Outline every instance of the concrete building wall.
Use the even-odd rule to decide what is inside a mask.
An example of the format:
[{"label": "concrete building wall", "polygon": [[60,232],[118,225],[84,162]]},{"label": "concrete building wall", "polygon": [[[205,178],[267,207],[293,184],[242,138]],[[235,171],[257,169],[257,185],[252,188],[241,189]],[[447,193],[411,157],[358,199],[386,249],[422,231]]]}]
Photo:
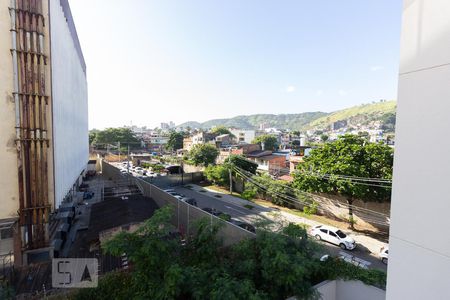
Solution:
[{"label": "concrete building wall", "polygon": [[[450,179],[450,162],[448,133],[450,128],[450,0],[404,0],[401,45],[401,62],[400,66],[396,132],[396,149],[395,153],[388,274],[387,299],[450,299],[450,240],[448,236],[450,204],[448,190],[448,183]],[[425,137],[430,143],[426,156],[422,158],[422,162],[418,162],[417,140]]]},{"label": "concrete building wall", "polygon": [[17,217],[17,211],[19,207],[17,170],[17,155],[15,141],[15,106],[13,96],[13,68],[11,52],[11,32],[10,34],[11,25],[10,16],[8,8],[10,4],[10,0],[0,0],[0,103],[1,107],[0,112],[0,169],[2,173],[0,177],[0,185],[1,189],[0,198],[0,220],[7,218]]},{"label": "concrete building wall", "polygon": [[[12,54],[11,17],[9,9],[11,6],[11,0],[0,0],[0,101],[1,105],[0,114],[0,169],[2,173],[0,180],[1,191],[0,196],[0,226],[5,230],[9,230],[8,227],[13,229],[13,234],[12,238],[4,239],[0,240],[0,254],[8,253],[14,250],[15,258],[15,263],[21,265],[21,247],[24,245],[19,234],[19,227],[17,222],[19,207],[18,157],[16,149],[15,118],[15,106],[13,94],[14,89],[13,58]],[[44,25],[42,29],[43,31],[43,46],[42,53],[48,57],[50,54],[48,1],[41,1]],[[54,196],[53,181],[53,165],[52,156],[53,150],[51,146],[46,150],[48,159],[47,164],[47,178],[48,186],[45,192],[48,198],[49,203],[53,203]],[[52,119],[51,114],[52,100],[49,96],[46,111],[46,125],[47,131],[46,136],[51,142],[52,138]],[[46,68],[41,69],[44,76],[45,90],[42,95],[51,96],[50,67],[49,62]],[[17,32],[17,47],[19,47],[19,36]],[[16,25],[18,21],[16,13]],[[24,100],[19,97],[20,101]],[[20,71],[18,75],[20,78]]]},{"label": "concrete building wall", "polygon": [[386,296],[386,292],[383,290],[375,287],[367,285],[360,281],[353,281],[333,280],[323,282],[315,286],[316,290],[320,293],[320,299],[325,300],[358,300],[362,299],[367,300],[384,300]]},{"label": "concrete building wall", "polygon": [[53,138],[55,173],[55,206],[58,207],[81,173],[85,170],[89,155],[88,136],[88,109],[87,84],[84,61],[67,1],[59,0],[50,0],[51,44],[52,89],[53,107],[53,123],[54,129]]},{"label": "concrete building wall", "polygon": [[258,136],[262,134],[260,131],[252,130],[247,130],[231,129],[230,131],[236,138],[237,143],[244,143],[251,144],[254,139]]}]

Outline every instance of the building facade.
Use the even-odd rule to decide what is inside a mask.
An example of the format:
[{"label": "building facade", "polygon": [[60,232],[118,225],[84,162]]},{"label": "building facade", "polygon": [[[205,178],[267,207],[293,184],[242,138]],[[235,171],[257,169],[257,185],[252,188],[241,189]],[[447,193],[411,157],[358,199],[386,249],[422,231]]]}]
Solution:
[{"label": "building facade", "polygon": [[27,254],[38,249],[49,249],[49,237],[48,226],[49,214],[56,209],[77,185],[87,166],[88,156],[87,88],[86,75],[86,68],[67,0],[0,0],[0,95],[3,105],[0,111],[0,164],[3,174],[0,178],[2,192],[0,196],[0,256],[13,252],[15,265],[20,265],[27,260]]},{"label": "building facade", "polygon": [[265,132],[258,130],[248,130],[234,129],[230,129],[230,131],[235,137],[237,143],[240,144],[251,144],[254,139],[259,136],[263,134]]},{"label": "building facade", "polygon": [[[446,232],[450,225],[449,213],[450,205],[447,187],[450,176],[450,162],[448,134],[450,130],[450,8],[450,0],[403,0],[403,8],[396,130],[396,143],[394,165],[389,252],[387,295],[386,299],[450,299],[450,240]],[[418,164],[417,141],[421,136],[434,141],[427,150],[426,161]]]}]

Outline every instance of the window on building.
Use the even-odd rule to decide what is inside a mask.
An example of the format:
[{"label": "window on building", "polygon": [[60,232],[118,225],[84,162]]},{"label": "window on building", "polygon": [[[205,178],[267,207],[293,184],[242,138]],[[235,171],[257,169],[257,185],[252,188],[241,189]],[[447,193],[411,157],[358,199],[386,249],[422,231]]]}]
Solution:
[{"label": "window on building", "polygon": [[0,240],[2,240],[9,239],[13,237],[13,232],[12,227],[8,227],[10,228],[4,228],[0,229]]}]

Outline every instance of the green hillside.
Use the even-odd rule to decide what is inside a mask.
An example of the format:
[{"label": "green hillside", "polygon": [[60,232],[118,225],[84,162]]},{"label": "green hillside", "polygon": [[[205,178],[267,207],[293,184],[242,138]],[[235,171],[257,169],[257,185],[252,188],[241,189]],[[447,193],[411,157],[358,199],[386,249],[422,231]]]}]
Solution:
[{"label": "green hillside", "polygon": [[271,127],[282,129],[300,130],[313,129],[322,129],[327,128],[335,122],[345,120],[352,124],[359,124],[364,125],[374,121],[380,121],[388,127],[389,131],[393,131],[395,124],[395,119],[396,101],[386,101],[360,105],[330,113],[318,112],[308,112],[296,114],[282,114],[278,115],[272,114],[259,114],[246,116],[244,115],[226,119],[214,119],[201,123],[193,121],[187,122],[177,126],[187,128],[185,127],[208,129],[217,126],[233,127],[243,129],[257,129],[260,124],[264,123]]},{"label": "green hillside", "polygon": [[206,129],[221,125],[228,127],[233,127],[243,129],[253,129],[258,128],[261,123],[266,123],[270,127],[274,127],[284,129],[300,130],[316,119],[327,115],[327,113],[319,112],[305,112],[307,113],[293,114],[283,114],[279,115],[269,114],[259,114],[247,116],[239,116],[227,119],[216,119],[207,121],[203,123],[191,122],[187,122],[179,125],[178,127],[182,127],[201,128]]},{"label": "green hillside", "polygon": [[317,119],[313,121],[309,124],[308,128],[324,128],[329,126],[333,123],[337,121],[346,120],[353,124],[359,123],[363,125],[369,122],[378,120],[383,121],[385,115],[391,114],[395,115],[396,107],[396,101],[386,101],[384,102],[378,102],[369,104],[365,104],[345,109],[331,113],[326,116]]}]

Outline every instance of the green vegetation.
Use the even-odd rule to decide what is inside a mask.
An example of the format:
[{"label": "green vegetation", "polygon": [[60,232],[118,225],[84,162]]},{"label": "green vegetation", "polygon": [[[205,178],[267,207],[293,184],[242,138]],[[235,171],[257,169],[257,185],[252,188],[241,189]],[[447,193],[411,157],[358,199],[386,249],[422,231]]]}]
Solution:
[{"label": "green vegetation", "polygon": [[200,220],[194,227],[196,232],[185,245],[182,241],[182,237],[174,233],[175,229],[170,222],[172,212],[170,207],[165,207],[159,210],[134,233],[121,232],[103,245],[104,251],[117,257],[126,252],[132,267],[130,272],[114,272],[100,279],[98,289],[80,289],[74,298],[79,300],[90,299],[214,299],[286,299],[292,296],[296,296],[301,299],[317,299],[318,296],[312,286],[326,279],[359,279],[367,283],[385,287],[386,275],[381,272],[365,270],[336,259],[330,259],[325,262],[320,262],[317,257],[318,245],[309,240],[305,229],[297,225],[291,224],[283,228],[277,233],[262,229],[258,230],[255,238],[245,239],[231,247],[224,247],[217,234],[220,228],[205,220]]},{"label": "green vegetation", "polygon": [[169,139],[166,145],[167,149],[174,151],[178,150],[183,148],[183,143],[184,135],[186,135],[182,132],[171,131],[169,137]]},{"label": "green vegetation", "polygon": [[194,146],[191,150],[188,155],[188,158],[194,165],[199,166],[197,165],[207,166],[215,164],[216,159],[219,154],[219,150],[213,145],[209,144],[203,144],[199,145],[194,145]]},{"label": "green vegetation", "polygon": [[229,129],[224,126],[217,126],[211,129],[211,133],[217,136],[225,134],[230,134],[228,135],[233,136],[229,130]]},{"label": "green vegetation", "polygon": [[106,148],[106,144],[110,144],[116,146],[119,141],[121,146],[125,146],[129,145],[131,149],[132,148],[140,148],[141,144],[140,140],[135,136],[131,129],[125,128],[108,128],[102,131],[98,130],[91,130],[89,136],[89,140],[91,144],[95,145],[99,148]]},{"label": "green vegetation", "polygon": [[253,206],[248,204],[244,204],[246,205],[244,205],[242,206],[248,209],[251,210],[255,207]]},{"label": "green vegetation", "polygon": [[158,173],[159,173],[165,169],[165,167],[163,165],[159,164],[152,164],[150,167],[153,172]]},{"label": "green vegetation", "polygon": [[264,150],[269,150],[273,151],[277,149],[278,147],[277,143],[277,139],[275,136],[269,135],[262,135],[257,137],[251,142],[254,144],[260,144],[262,148],[266,149]]},{"label": "green vegetation", "polygon": [[185,128],[189,126],[193,128],[197,128],[208,129],[216,126],[231,127],[246,129],[256,129],[261,123],[265,123],[272,127],[283,129],[289,129],[297,131],[302,131],[317,127],[324,128],[328,127],[334,122],[342,120],[347,120],[356,121],[363,124],[369,121],[381,120],[383,124],[393,124],[392,120],[387,123],[383,120],[389,117],[384,117],[385,114],[395,115],[396,105],[396,101],[382,101],[374,103],[360,105],[330,113],[318,112],[309,112],[297,114],[282,114],[278,115],[268,114],[261,114],[246,116],[239,116],[228,119],[217,119],[208,121],[203,123],[195,122],[189,122],[179,125]]},{"label": "green vegetation", "polygon": [[332,113],[317,119],[312,122],[308,125],[308,128],[316,128],[314,127],[324,128],[329,127],[333,123],[337,121],[344,120],[358,119],[360,123],[364,124],[364,122],[383,118],[384,114],[395,114],[396,108],[396,101],[383,101],[369,104],[365,104],[353,107],[338,111]]},{"label": "green vegetation", "polygon": [[211,182],[216,185],[223,186],[229,186],[229,169],[227,165],[218,165],[212,166],[213,165],[206,167],[204,171],[204,175],[209,182]]},{"label": "green vegetation", "polygon": [[239,116],[228,119],[217,119],[208,121],[203,123],[195,122],[189,122],[178,125],[181,127],[189,126],[193,128],[200,128],[205,129],[217,126],[223,126],[229,128],[231,127],[245,129],[253,129],[258,128],[261,123],[267,123],[269,126],[279,128],[289,128],[295,130],[302,130],[302,128],[306,126],[312,121],[320,117],[327,115],[327,113],[321,112],[305,112],[307,113],[293,114],[283,114],[279,115],[269,114],[259,114],[247,116]]},{"label": "green vegetation", "polygon": [[257,164],[253,162],[246,159],[239,155],[233,155],[233,154],[226,158],[224,163],[225,165],[230,164],[253,174],[255,174],[258,166]]},{"label": "green vegetation", "polygon": [[248,189],[244,190],[241,194],[241,198],[242,198],[246,200],[250,201],[256,197],[256,191],[252,189]]},{"label": "green vegetation", "polygon": [[[375,184],[370,185],[366,184],[356,183],[350,179],[336,176],[341,175],[357,177],[391,179],[392,177],[393,159],[393,149],[385,145],[374,143],[370,143],[362,137],[354,135],[345,135],[336,140],[311,151],[310,155],[304,158],[304,163],[298,165],[298,171],[294,175],[294,180],[293,185],[300,190],[315,192],[319,192],[342,195],[346,198],[349,205],[349,222],[352,228],[354,224],[352,205],[354,199],[360,199],[364,201],[390,201],[391,189],[384,187],[380,187]],[[328,175],[328,177],[323,177],[323,175]]]}]

